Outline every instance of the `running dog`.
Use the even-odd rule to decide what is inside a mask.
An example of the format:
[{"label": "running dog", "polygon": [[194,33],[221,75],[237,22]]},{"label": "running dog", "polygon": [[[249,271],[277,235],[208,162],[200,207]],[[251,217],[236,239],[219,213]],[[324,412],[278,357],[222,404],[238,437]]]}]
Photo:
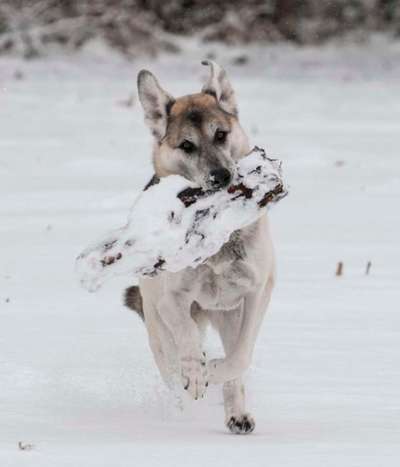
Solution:
[{"label": "running dog", "polygon": [[[243,375],[250,365],[257,336],[270,300],[275,278],[275,258],[266,214],[255,223],[234,233],[218,253],[196,268],[187,268],[177,273],[165,272],[153,278],[141,279],[139,285],[128,288],[125,293],[125,305],[141,314],[147,329],[150,346],[162,377],[168,384],[176,374],[185,390],[195,399],[204,397],[208,384],[222,384],[226,424],[231,433],[244,434],[252,432],[255,427],[254,418],[246,411]],[[200,93],[174,98],[162,88],[153,74],[146,70],[139,71],[138,80],[138,92],[145,118],[154,138],[153,159],[155,173],[158,178],[179,174],[204,189],[220,190],[228,186],[233,176],[236,162],[250,152],[248,138],[239,123],[235,94],[225,71],[213,61],[203,61],[209,67],[210,75]],[[202,348],[202,337],[207,323],[211,323],[220,335],[225,354],[224,358],[207,360]]]}]

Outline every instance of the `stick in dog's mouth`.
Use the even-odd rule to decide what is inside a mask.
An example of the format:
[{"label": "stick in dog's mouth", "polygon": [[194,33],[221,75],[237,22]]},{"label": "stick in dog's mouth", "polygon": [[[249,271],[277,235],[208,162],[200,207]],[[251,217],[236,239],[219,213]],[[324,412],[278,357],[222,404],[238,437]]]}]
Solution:
[{"label": "stick in dog's mouth", "polygon": [[[194,268],[209,257],[217,253],[232,232],[257,220],[265,208],[283,198],[288,194],[281,172],[280,161],[266,157],[264,150],[256,147],[251,151],[250,155],[240,160],[237,165],[237,171],[231,184],[216,191],[195,187],[185,186],[185,180],[181,177],[161,180],[154,176],[136,200],[127,225],[113,232],[103,240],[90,246],[78,257],[77,265],[82,285],[91,290],[96,290],[108,276],[115,273],[142,276],[152,276],[163,270],[175,272],[189,266]],[[159,202],[160,199],[166,200],[166,206]],[[157,216],[151,215],[152,211],[158,212]]]}]

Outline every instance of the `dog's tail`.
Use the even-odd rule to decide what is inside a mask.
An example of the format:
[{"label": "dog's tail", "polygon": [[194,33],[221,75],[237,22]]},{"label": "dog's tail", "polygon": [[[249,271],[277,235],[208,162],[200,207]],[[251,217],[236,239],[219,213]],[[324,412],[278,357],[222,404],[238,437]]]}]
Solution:
[{"label": "dog's tail", "polygon": [[142,297],[139,286],[131,286],[125,290],[124,295],[124,305],[136,312],[144,322],[143,302]]}]

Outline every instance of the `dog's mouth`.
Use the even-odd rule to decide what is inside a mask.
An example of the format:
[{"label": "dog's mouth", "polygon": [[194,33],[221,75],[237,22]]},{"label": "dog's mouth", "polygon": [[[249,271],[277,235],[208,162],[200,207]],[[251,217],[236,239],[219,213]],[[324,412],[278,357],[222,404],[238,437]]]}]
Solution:
[{"label": "dog's mouth", "polygon": [[210,184],[207,183],[206,185],[202,187],[202,189],[203,191],[211,194],[214,193],[221,191],[225,188],[225,189],[228,187],[222,187],[214,186]]}]

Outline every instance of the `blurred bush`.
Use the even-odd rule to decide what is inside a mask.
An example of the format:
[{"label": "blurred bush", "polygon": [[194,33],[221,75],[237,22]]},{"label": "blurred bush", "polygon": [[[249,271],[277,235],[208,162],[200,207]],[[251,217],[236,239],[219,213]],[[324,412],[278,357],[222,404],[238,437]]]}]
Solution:
[{"label": "blurred bush", "polygon": [[186,0],[0,0],[0,53],[18,53],[29,59],[47,53],[56,46],[75,51],[92,39],[100,39],[113,48],[130,57],[145,54],[154,55],[161,51],[177,52],[176,35],[197,36],[204,41],[219,41],[228,44],[240,44],[253,42],[292,41],[301,44],[317,44],[334,37],[352,36],[365,37],[372,31],[387,31],[395,36],[400,36],[400,0]]}]

